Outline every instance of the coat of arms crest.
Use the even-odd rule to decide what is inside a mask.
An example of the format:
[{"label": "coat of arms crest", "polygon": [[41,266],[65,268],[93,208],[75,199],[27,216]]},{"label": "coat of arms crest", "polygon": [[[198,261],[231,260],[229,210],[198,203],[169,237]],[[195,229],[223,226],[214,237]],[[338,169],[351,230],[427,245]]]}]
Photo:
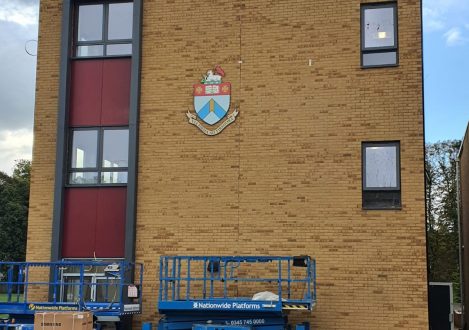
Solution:
[{"label": "coat of arms crest", "polygon": [[197,116],[188,111],[187,115],[190,123],[198,127],[201,131],[207,135],[215,135],[219,133],[230,124],[235,121],[238,112],[236,108],[216,129],[211,130],[203,126],[197,119],[197,117],[203,122],[211,126],[220,122],[228,113],[230,108],[231,92],[231,84],[228,82],[222,82],[222,78],[226,75],[224,71],[218,64],[213,70],[208,70],[206,75],[204,75],[200,83],[193,86],[194,108]]}]

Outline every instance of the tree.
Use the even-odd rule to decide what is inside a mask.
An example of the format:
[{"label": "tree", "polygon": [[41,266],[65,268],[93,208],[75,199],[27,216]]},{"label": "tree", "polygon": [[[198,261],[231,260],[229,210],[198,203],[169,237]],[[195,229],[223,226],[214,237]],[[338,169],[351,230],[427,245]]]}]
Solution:
[{"label": "tree", "polygon": [[24,261],[26,252],[27,220],[28,216],[29,198],[30,175],[31,163],[27,160],[20,160],[16,162],[12,177],[0,171],[0,261]]},{"label": "tree", "polygon": [[459,280],[460,276],[459,267],[459,238],[457,206],[457,157],[461,142],[458,140],[449,140],[426,145],[426,169],[427,185],[426,184],[427,204],[428,255],[429,271],[429,280],[437,282],[453,282],[456,300],[459,300]]}]

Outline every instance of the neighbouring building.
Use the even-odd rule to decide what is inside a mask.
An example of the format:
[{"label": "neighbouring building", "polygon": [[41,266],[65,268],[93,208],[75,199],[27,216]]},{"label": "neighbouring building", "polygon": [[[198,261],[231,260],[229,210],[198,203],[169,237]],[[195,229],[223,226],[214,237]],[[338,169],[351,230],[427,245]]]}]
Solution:
[{"label": "neighbouring building", "polygon": [[311,255],[317,259],[318,304],[310,319],[314,329],[428,329],[424,172],[424,136],[422,82],[422,30],[420,1],[299,0],[169,1],[152,0],[118,1],[41,0],[33,161],[27,255],[30,261],[88,258],[136,260],[145,264],[144,312],[136,321],[156,321],[157,281],[159,255]]},{"label": "neighbouring building", "polygon": [[462,271],[461,275],[462,293],[463,320],[466,325],[469,318],[468,312],[469,302],[469,255],[469,250],[465,247],[469,246],[469,126],[466,130],[465,135],[462,141],[458,156],[459,165],[458,168],[459,199],[458,197],[459,207],[460,241],[460,258]]}]

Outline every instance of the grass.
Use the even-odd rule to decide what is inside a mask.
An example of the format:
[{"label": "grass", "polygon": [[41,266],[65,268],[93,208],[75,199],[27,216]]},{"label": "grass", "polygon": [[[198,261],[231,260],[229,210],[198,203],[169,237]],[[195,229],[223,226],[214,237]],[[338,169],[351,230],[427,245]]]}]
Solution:
[{"label": "grass", "polygon": [[[0,302],[7,302],[8,296],[6,293],[0,293]],[[17,296],[16,294],[12,294],[11,296],[11,300],[12,302],[16,302],[17,300]],[[18,301],[22,302],[23,296],[23,294],[21,294],[19,295],[19,299]]]}]

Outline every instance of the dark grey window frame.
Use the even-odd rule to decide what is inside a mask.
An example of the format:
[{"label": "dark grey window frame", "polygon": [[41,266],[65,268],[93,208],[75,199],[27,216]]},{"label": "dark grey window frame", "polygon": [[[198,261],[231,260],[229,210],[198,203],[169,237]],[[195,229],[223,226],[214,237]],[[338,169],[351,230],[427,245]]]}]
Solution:
[{"label": "dark grey window frame", "polygon": [[[397,2],[391,1],[393,2],[389,2],[367,3],[361,4],[360,13],[360,34],[361,46],[360,59],[361,67],[365,69],[368,68],[395,67],[399,66],[399,49],[398,26],[398,13]],[[394,8],[394,46],[378,47],[365,47],[365,32],[364,28],[365,12],[366,9],[378,9],[381,8]],[[396,52],[396,64],[365,65],[363,63],[363,58],[365,54],[372,54],[392,52],[392,50]]]},{"label": "dark grey window frame", "polygon": [[[362,167],[362,208],[365,210],[400,210],[402,207],[401,180],[401,164],[400,145],[400,141],[369,141],[365,142],[362,142],[361,150],[362,156],[361,155]],[[366,187],[366,148],[373,147],[389,147],[392,146],[396,147],[396,179],[397,187]],[[365,194],[368,192],[373,192],[386,194],[389,193],[394,193],[399,194],[399,205],[378,206],[374,206],[366,205],[365,198]]]},{"label": "dark grey window frame", "polygon": [[[68,161],[67,172],[66,187],[93,187],[100,186],[98,187],[107,186],[127,186],[127,183],[101,183],[101,174],[107,172],[128,172],[128,167],[106,167],[102,166],[103,154],[104,131],[115,130],[125,130],[129,131],[129,126],[113,126],[109,127],[93,126],[91,127],[74,127],[70,129],[68,147]],[[97,162],[96,167],[78,168],[72,168],[73,136],[75,131],[98,131],[97,150]],[[98,172],[98,183],[92,184],[89,183],[85,184],[80,184],[70,183],[70,174],[80,172]]]},{"label": "dark grey window frame", "polygon": [[[79,1],[75,1],[74,13],[73,36],[73,48],[71,54],[73,54],[72,58],[76,59],[99,58],[107,58],[132,57],[132,52],[129,54],[107,55],[106,53],[108,45],[125,44],[131,44],[131,47],[134,47],[132,38],[128,39],[116,39],[108,40],[108,33],[107,29],[109,20],[109,5],[113,4],[129,2],[133,4],[133,0],[123,0],[101,1],[95,1],[87,0]],[[79,7],[83,5],[103,5],[102,39],[103,40],[87,41],[78,41]],[[78,46],[98,46],[103,45],[103,55],[81,56],[77,55]],[[134,12],[135,8],[133,8]]]}]

